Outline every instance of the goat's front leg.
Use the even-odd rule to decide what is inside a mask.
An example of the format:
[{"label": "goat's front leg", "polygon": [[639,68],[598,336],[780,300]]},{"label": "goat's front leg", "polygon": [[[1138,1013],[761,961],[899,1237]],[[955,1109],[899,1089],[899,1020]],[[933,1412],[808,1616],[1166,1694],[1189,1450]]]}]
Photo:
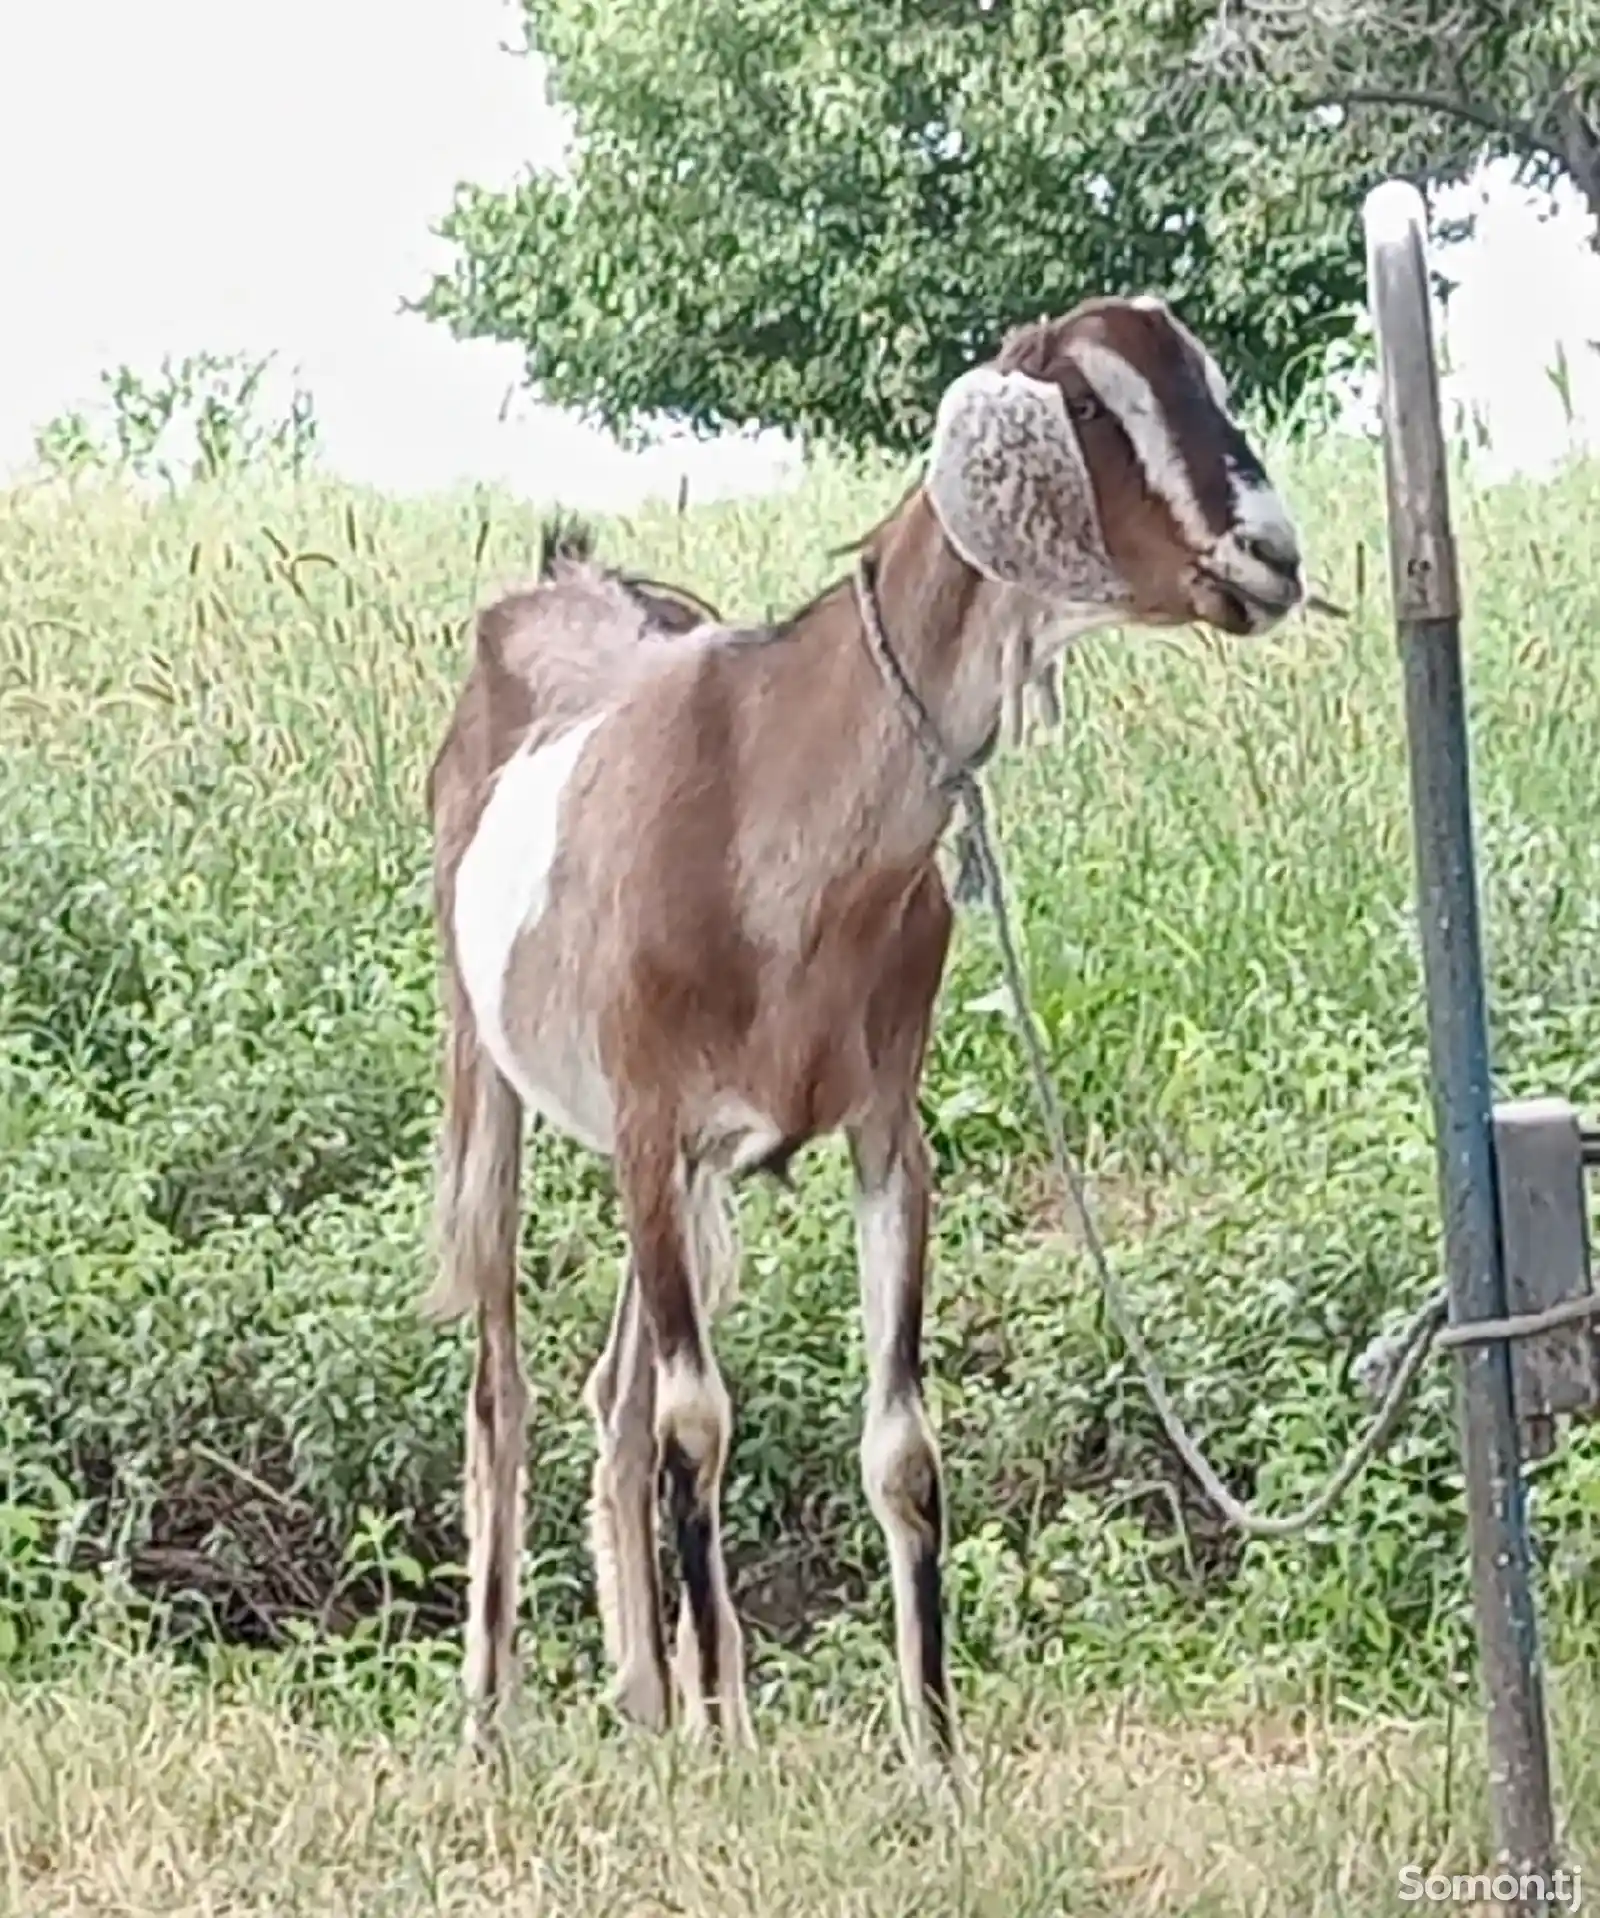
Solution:
[{"label": "goat's front leg", "polygon": [[941,1459],[923,1405],[921,1343],[930,1202],[929,1154],[913,1104],[854,1127],[848,1137],[856,1176],[857,1241],[868,1371],[868,1392],[861,1447],[861,1469],[866,1492],[887,1542],[893,1589],[899,1671],[908,1746],[914,1761],[931,1755],[954,1773],[960,1769],[957,1729],[946,1664],[941,1559],[945,1539]]},{"label": "goat's front leg", "polygon": [[711,1238],[699,1213],[715,1196],[695,1188],[707,1174],[690,1172],[673,1130],[634,1118],[619,1140],[618,1168],[643,1316],[651,1332],[656,1360],[654,1429],[662,1480],[674,1529],[683,1593],[674,1666],[690,1730],[719,1730],[734,1744],[752,1742],[744,1690],[742,1632],[729,1594],[720,1529],[720,1491],[731,1435],[731,1405],[711,1348],[707,1292],[716,1275],[699,1269]]}]

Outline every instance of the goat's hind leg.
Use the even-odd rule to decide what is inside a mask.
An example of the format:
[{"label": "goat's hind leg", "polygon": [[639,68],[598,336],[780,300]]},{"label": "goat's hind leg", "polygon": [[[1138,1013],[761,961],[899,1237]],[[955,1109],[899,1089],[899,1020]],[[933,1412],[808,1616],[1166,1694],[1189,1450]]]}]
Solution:
[{"label": "goat's hind leg", "polygon": [[[743,1637],[728,1586],[720,1523],[721,1488],[731,1436],[731,1408],[709,1344],[712,1321],[735,1288],[739,1253],[726,1183],[715,1173],[701,1166],[687,1176],[683,1220],[705,1369],[697,1382],[698,1402],[690,1401],[689,1430],[664,1431],[662,1478],[674,1527],[682,1579],[674,1669],[688,1727],[693,1733],[720,1732],[729,1744],[750,1749],[754,1742],[745,1692]],[[690,1432],[704,1434],[698,1447]]]},{"label": "goat's hind leg", "polygon": [[472,1748],[486,1754],[496,1744],[503,1708],[516,1686],[515,1643],[523,1514],[527,1393],[519,1359],[516,1314],[519,1189],[524,1115],[517,1095],[478,1046],[468,1015],[459,1009],[453,1025],[438,1178],[437,1238],[442,1270],[428,1307],[434,1317],[448,1317],[475,1307],[478,1339],[466,1410],[464,1522],[468,1545],[468,1602],[464,1678],[468,1707],[467,1739]]},{"label": "goat's hind leg", "polygon": [[720,1529],[721,1484],[731,1433],[731,1405],[710,1345],[709,1320],[721,1276],[713,1267],[733,1242],[714,1175],[688,1165],[673,1127],[658,1115],[631,1114],[619,1133],[618,1172],[643,1316],[651,1337],[657,1367],[654,1429],[663,1484],[673,1524],[682,1584],[675,1670],[689,1729],[719,1731],[733,1744],[752,1743],[744,1690],[742,1632],[729,1595]]}]

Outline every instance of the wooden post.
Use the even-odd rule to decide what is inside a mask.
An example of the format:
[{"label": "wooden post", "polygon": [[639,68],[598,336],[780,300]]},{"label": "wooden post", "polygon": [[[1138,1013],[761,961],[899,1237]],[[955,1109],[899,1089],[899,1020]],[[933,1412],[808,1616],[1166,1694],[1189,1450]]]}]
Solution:
[{"label": "wooden post", "polygon": [[[1417,895],[1428,1012],[1438,1163],[1452,1323],[1506,1316],[1507,1302],[1498,1201],[1486,1003],[1475,871],[1460,637],[1460,597],[1450,513],[1425,251],[1426,216],[1420,193],[1393,179],[1370,193],[1364,206],[1370,305],[1379,343],[1392,587],[1405,682]],[[1491,1809],[1497,1869],[1547,1875],[1555,1862],[1550,1769],[1509,1352],[1504,1340],[1460,1348],[1458,1401],[1477,1633],[1487,1708]],[[1520,1900],[1507,1910],[1532,1913]]]}]

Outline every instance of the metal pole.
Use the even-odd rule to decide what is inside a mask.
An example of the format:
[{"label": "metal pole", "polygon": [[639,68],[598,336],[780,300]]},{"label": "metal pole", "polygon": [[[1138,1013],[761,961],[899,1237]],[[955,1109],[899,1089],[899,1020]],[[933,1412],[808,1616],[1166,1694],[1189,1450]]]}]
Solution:
[{"label": "metal pole", "polygon": [[[1507,1310],[1497,1191],[1486,1000],[1476,886],[1461,651],[1459,587],[1451,525],[1424,242],[1427,216],[1419,193],[1403,181],[1388,181],[1369,194],[1364,209],[1370,301],[1380,359],[1393,597],[1405,682],[1417,895],[1428,1012],[1440,1192],[1453,1324],[1504,1315]],[[1515,1872],[1550,1872],[1554,1849],[1549,1758],[1508,1346],[1498,1341],[1460,1350],[1458,1400],[1479,1653],[1487,1706],[1491,1812],[1498,1865]]]}]

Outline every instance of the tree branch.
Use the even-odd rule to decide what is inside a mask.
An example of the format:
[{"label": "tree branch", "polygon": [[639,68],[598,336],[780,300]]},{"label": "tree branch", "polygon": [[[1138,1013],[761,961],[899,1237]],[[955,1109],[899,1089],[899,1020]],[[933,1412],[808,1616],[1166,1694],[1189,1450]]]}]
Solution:
[{"label": "tree branch", "polygon": [[1571,159],[1555,136],[1544,133],[1537,125],[1451,95],[1398,88],[1364,86],[1326,91],[1308,102],[1310,109],[1326,106],[1379,106],[1430,112],[1466,122],[1529,151],[1536,151],[1568,167]]}]

